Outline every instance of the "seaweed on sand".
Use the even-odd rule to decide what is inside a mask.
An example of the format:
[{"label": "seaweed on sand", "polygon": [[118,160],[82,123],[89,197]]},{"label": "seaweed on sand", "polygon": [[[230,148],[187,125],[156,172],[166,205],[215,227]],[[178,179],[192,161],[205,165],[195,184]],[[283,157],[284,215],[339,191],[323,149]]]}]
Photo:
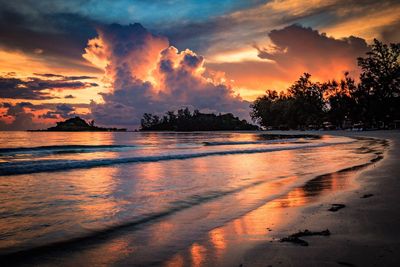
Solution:
[{"label": "seaweed on sand", "polygon": [[280,242],[288,242],[303,246],[308,246],[309,244],[308,242],[300,238],[300,237],[309,236],[317,236],[315,235],[322,236],[328,236],[331,234],[329,230],[328,229],[321,231],[311,231],[307,229],[306,230],[298,232],[288,236],[281,239]]}]

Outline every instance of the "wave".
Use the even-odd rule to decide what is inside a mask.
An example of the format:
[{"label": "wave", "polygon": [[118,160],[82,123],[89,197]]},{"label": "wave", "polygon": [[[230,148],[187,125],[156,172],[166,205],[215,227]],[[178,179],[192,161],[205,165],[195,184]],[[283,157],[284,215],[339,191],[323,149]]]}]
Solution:
[{"label": "wave", "polygon": [[114,151],[118,150],[131,149],[136,147],[132,145],[56,145],[54,146],[48,146],[28,147],[6,148],[0,148],[0,155],[7,155],[30,154],[53,154],[74,153],[79,153],[99,151]]},{"label": "wave", "polygon": [[[105,238],[122,230],[158,220],[175,213],[222,197],[243,191],[252,187],[260,185],[269,182],[268,180],[263,180],[261,181],[257,181],[235,188],[229,190],[213,191],[205,192],[201,195],[193,195],[181,200],[172,202],[166,209],[141,215],[135,218],[132,218],[124,222],[113,224],[101,229],[88,231],[77,236],[62,240],[52,242],[47,244],[39,245],[35,247],[21,246],[10,247],[6,249],[0,250],[0,259],[6,261],[5,262],[19,260],[21,256],[27,257],[32,256],[49,251],[53,251],[59,249],[64,249],[68,246],[74,244],[82,244],[82,242],[97,242],[98,238]],[[286,178],[282,176],[278,178]]]},{"label": "wave", "polygon": [[223,155],[246,154],[264,153],[269,152],[307,148],[321,147],[355,142],[353,141],[345,141],[347,142],[325,143],[319,143],[299,144],[282,147],[272,147],[252,149],[229,150],[215,151],[208,151],[195,153],[175,154],[168,154],[149,156],[142,156],[130,157],[84,160],[48,160],[26,161],[8,162],[0,163],[0,176],[22,174],[26,174],[44,172],[50,172],[74,169],[80,169],[107,166],[118,164],[148,162],[153,162],[173,160],[182,160],[202,157]]},{"label": "wave", "polygon": [[[140,225],[153,222],[183,210],[229,195],[240,192],[255,186],[270,182],[270,180],[254,181],[246,185],[228,190],[206,192],[201,195],[193,195],[185,199],[173,202],[170,205],[167,209],[157,212],[145,214],[137,218],[131,218],[131,220],[123,222],[119,224],[111,225],[105,228],[84,233],[78,236],[32,247],[26,246],[20,246],[10,247],[0,252],[0,259],[5,262],[15,263],[22,259],[25,260],[30,257],[35,257],[42,254],[58,251],[64,251],[67,249],[71,249],[71,245],[79,244],[81,245],[96,244],[100,241],[122,232],[130,227],[132,231],[136,227]],[[364,163],[338,170],[334,172],[319,175],[305,182],[302,187],[310,187],[314,190],[313,185],[323,179],[333,176],[337,174],[353,172],[367,167],[383,159],[384,157],[375,153],[376,157]],[[287,193],[294,188],[301,186],[299,183],[292,188],[288,188],[289,191],[284,191],[279,194],[272,195],[264,200],[263,204]],[[278,178],[285,178],[284,175]]]},{"label": "wave", "polygon": [[291,138],[287,139],[280,139],[264,141],[232,141],[212,142],[203,142],[203,145],[208,146],[213,146],[232,145],[243,145],[262,144],[267,144],[280,143],[284,143],[296,141],[299,139],[297,138]]}]

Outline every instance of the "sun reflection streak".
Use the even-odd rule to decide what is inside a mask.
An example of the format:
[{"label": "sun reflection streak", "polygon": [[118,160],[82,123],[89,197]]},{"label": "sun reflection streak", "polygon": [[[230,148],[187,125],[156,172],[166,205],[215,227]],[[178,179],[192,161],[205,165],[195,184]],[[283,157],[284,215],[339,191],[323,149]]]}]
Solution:
[{"label": "sun reflection streak", "polygon": [[224,235],[225,235],[224,231],[226,231],[222,228],[217,228],[209,232],[209,236],[210,240],[214,247],[216,252],[216,256],[218,257],[222,254],[225,249],[226,251],[227,244]]},{"label": "sun reflection streak", "polygon": [[197,243],[195,243],[191,246],[190,250],[191,254],[192,264],[193,267],[197,267],[201,266],[201,265],[205,259],[206,248],[203,246]]},{"label": "sun reflection streak", "polygon": [[179,254],[178,254],[174,256],[171,260],[167,261],[165,265],[163,266],[168,267],[183,267],[185,262],[183,256]]}]

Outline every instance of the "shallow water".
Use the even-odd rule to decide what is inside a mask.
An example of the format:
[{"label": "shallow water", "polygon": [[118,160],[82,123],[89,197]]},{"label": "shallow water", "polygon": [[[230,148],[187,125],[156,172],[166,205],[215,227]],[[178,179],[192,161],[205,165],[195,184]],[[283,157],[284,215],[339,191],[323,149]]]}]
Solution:
[{"label": "shallow water", "polygon": [[[25,251],[23,263],[70,265],[152,265],[169,264],[178,265],[174,258],[189,250],[191,259],[180,263],[187,265],[197,265],[192,253],[201,254],[203,248],[195,246],[207,237],[213,237],[216,245],[207,248],[210,258],[223,251],[221,241],[215,231],[240,219],[254,210],[294,192],[298,203],[305,203],[307,199],[325,190],[320,183],[313,182],[316,177],[366,163],[375,158],[380,144],[370,140],[325,136],[321,138],[295,137],[276,139],[256,133],[106,133],[0,132],[0,255],[8,259],[18,251]],[[308,187],[299,194],[297,190],[303,185]],[[256,224],[247,228],[258,229]],[[240,238],[245,242],[246,236]]]}]

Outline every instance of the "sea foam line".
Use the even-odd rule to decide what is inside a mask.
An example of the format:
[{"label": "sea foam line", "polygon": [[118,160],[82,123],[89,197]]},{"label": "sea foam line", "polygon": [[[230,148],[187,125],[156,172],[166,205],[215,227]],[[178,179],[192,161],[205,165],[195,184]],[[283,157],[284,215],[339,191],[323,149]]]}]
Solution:
[{"label": "sea foam line", "polygon": [[117,150],[132,149],[137,147],[133,145],[55,145],[53,146],[49,146],[27,147],[5,148],[0,148],[0,155],[6,155],[29,154],[40,154],[61,153],[78,153],[85,152],[108,151],[113,151]]},{"label": "sea foam line", "polygon": [[230,150],[201,152],[189,154],[190,153],[182,154],[169,154],[149,156],[142,156],[118,158],[95,159],[89,160],[48,160],[26,161],[10,162],[0,163],[0,176],[10,175],[60,171],[74,169],[91,168],[118,164],[131,163],[154,162],[172,160],[182,160],[202,157],[223,155],[246,154],[262,153],[307,148],[312,148],[351,143],[355,141],[348,141],[346,142],[341,142],[323,143],[311,144],[295,145],[283,147],[273,147],[252,149]]},{"label": "sea foam line", "polygon": [[290,138],[288,139],[269,140],[265,141],[220,141],[222,142],[217,141],[213,142],[214,141],[209,141],[203,142],[203,145],[208,146],[213,146],[232,145],[243,145],[262,144],[267,144],[280,143],[293,142],[299,140],[299,138]]}]

